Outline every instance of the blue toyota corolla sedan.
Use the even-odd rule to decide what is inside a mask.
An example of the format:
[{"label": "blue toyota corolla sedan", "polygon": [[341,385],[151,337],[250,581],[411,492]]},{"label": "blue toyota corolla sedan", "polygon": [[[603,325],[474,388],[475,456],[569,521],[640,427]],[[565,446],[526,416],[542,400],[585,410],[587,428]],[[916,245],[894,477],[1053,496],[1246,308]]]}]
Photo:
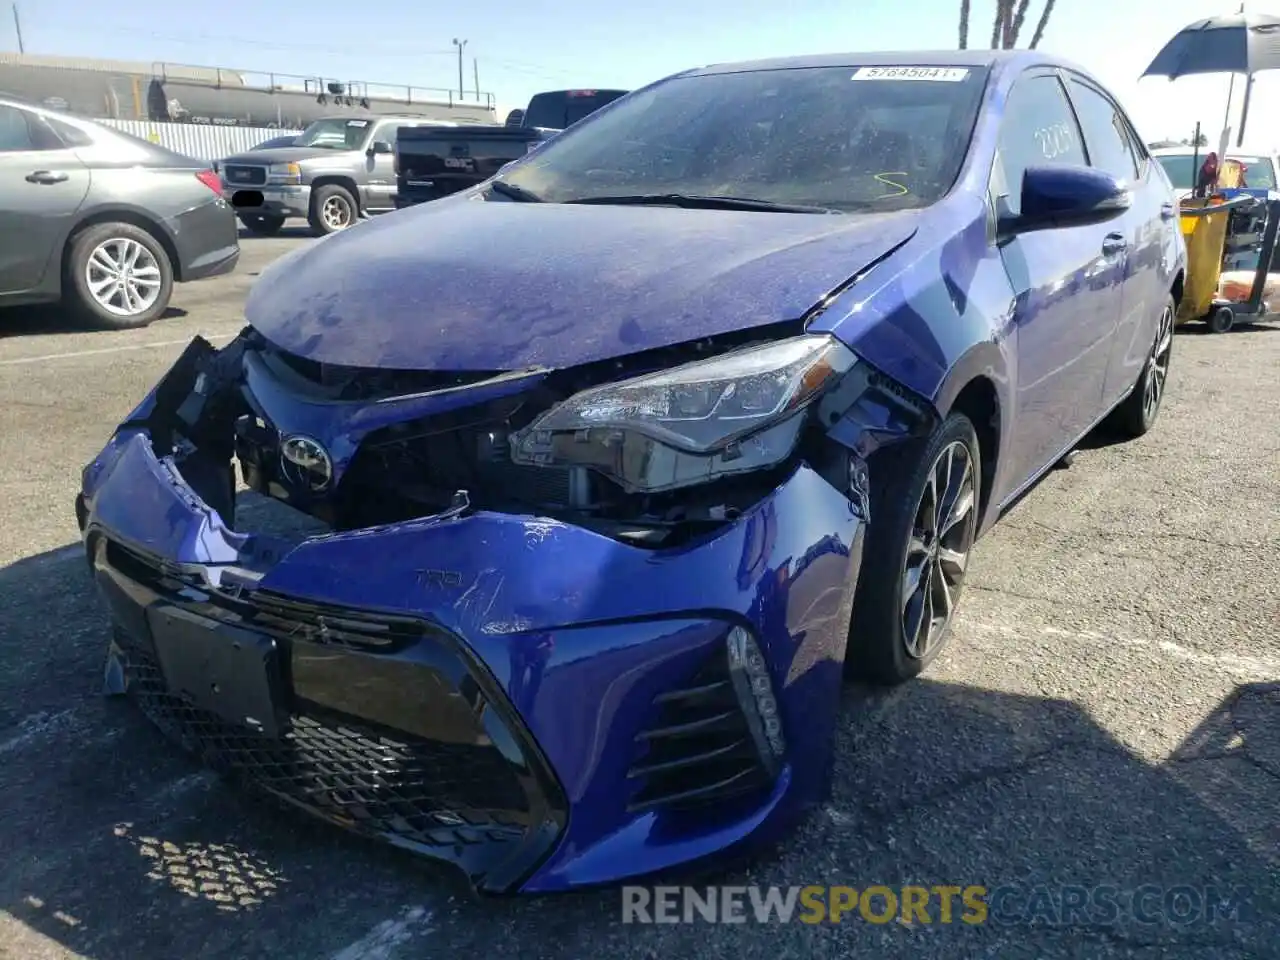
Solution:
[{"label": "blue toyota corolla sedan", "polygon": [[828,55],[706,67],[670,77],[621,98],[473,189],[309,243],[265,272],[248,298],[244,331],[218,350],[198,337],[84,470],[76,509],[90,565],[115,621],[105,674],[109,693],[131,695],[163,730],[207,760],[311,814],[459,866],[480,891],[548,891],[648,874],[774,838],[829,788],[832,733],[845,674],[893,684],[920,673],[948,640],[975,540],[1095,426],[1135,438],[1152,428],[1163,398],[1186,262],[1170,185],[1114,99],[1084,71],[1034,51]]}]

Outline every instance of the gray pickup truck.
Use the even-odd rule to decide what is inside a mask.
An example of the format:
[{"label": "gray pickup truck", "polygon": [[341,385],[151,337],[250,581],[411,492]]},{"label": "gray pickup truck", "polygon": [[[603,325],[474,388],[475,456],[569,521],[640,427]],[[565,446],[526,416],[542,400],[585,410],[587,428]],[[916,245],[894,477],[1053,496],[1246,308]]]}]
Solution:
[{"label": "gray pickup truck", "polygon": [[316,120],[289,146],[254,150],[219,161],[223,193],[244,226],[254,233],[269,235],[278,232],[288,218],[304,217],[318,236],[340,231],[361,217],[395,209],[394,147],[398,128],[424,125],[452,127],[457,123],[414,116],[382,116],[353,118],[338,116]]}]

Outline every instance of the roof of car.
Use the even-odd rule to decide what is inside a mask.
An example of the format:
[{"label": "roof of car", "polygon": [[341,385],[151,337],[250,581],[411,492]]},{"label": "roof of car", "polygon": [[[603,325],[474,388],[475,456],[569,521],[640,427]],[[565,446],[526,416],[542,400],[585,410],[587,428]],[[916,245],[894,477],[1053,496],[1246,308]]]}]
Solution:
[{"label": "roof of car", "polygon": [[920,66],[989,67],[1005,65],[1019,66],[1046,65],[1067,67],[1081,71],[1079,66],[1067,60],[1036,50],[1001,50],[975,49],[971,50],[912,50],[832,53],[713,64],[687,72],[692,74],[703,73],[747,72],[754,70],[857,66],[888,66],[903,65]]}]

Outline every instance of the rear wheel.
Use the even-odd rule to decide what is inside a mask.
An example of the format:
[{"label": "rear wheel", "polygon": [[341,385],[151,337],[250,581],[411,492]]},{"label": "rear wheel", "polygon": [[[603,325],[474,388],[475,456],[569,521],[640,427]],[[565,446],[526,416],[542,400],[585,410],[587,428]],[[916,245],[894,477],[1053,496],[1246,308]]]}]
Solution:
[{"label": "rear wheel", "polygon": [[1164,398],[1174,337],[1175,304],[1171,296],[1162,310],[1147,360],[1131,393],[1116,409],[1110,417],[1108,426],[1126,438],[1135,439],[1146,434],[1156,422]]},{"label": "rear wheel", "polygon": [[319,235],[326,235],[345,229],[355,222],[360,211],[353,194],[340,184],[325,184],[312,190],[309,216],[308,219],[313,231]]},{"label": "rear wheel", "polygon": [[151,233],[133,224],[121,222],[90,225],[73,239],[68,258],[65,285],[72,309],[89,325],[102,329],[127,329],[145,326],[157,319],[168,307],[173,287],[173,266],[164,248]]},{"label": "rear wheel", "polygon": [[848,673],[881,684],[898,684],[919,674],[935,659],[949,637],[976,535],[981,478],[980,450],[974,426],[963,413],[951,413],[926,440],[884,452],[872,466],[871,519],[856,596],[847,654]]},{"label": "rear wheel", "polygon": [[285,222],[285,217],[259,214],[244,214],[239,216],[241,224],[250,232],[258,235],[269,236],[277,234],[282,228]]}]

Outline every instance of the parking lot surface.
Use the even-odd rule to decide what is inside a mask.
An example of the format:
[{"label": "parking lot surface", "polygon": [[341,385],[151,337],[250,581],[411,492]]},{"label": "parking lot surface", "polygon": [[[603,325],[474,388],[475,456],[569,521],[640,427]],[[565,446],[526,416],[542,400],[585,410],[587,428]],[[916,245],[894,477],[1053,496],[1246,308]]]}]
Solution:
[{"label": "parking lot surface", "polygon": [[[170,747],[129,708],[99,696],[107,624],[84,568],[71,507],[80,468],[196,332],[222,344],[241,328],[243,297],[261,268],[305,238],[245,238],[240,268],[230,277],[177,288],[174,313],[145,331],[70,333],[53,310],[0,315],[0,849],[0,958],[289,957],[358,960],[481,955],[501,958],[830,957],[1280,957],[1280,473],[1280,323],[1210,337],[1190,329],[1176,339],[1168,400],[1154,432],[1135,444],[1084,449],[1069,469],[1055,471],[980,545],[952,645],[924,678],[889,693],[850,688],[839,726],[833,795],[785,845],[698,884],[775,885],[976,885],[1009,891],[1001,915],[976,926],[958,921],[872,923],[853,911],[840,924],[624,924],[617,889],[533,899],[475,901],[453,876],[417,859],[305,822],[227,787]],[[1062,914],[1066,887],[1116,888],[1117,916]],[[1189,904],[1218,893],[1231,901],[1214,923]]]}]

